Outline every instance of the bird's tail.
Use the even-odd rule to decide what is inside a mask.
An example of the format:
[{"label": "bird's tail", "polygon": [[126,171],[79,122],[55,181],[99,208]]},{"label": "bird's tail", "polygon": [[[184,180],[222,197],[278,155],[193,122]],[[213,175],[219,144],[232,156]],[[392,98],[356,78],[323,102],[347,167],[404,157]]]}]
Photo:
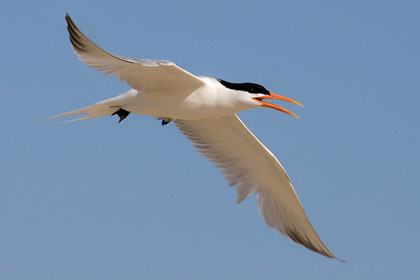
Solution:
[{"label": "bird's tail", "polygon": [[96,118],[108,115],[111,115],[118,112],[118,111],[123,109],[124,104],[126,104],[129,99],[135,98],[138,92],[132,89],[118,96],[95,103],[94,105],[75,110],[54,116],[44,119],[49,120],[64,117],[75,115],[81,115],[83,114],[87,116],[67,121],[69,122],[89,119]]}]

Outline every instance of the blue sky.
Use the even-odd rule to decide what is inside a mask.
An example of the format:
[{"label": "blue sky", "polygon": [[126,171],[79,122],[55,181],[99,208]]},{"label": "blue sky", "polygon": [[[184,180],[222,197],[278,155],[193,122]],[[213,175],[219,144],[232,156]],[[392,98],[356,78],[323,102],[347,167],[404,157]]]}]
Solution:
[{"label": "blue sky", "polygon": [[[1,5],[0,20],[2,65],[0,69],[1,117],[0,206],[0,279],[375,279],[413,279],[420,274],[420,204],[419,175],[420,137],[418,109],[420,105],[419,1],[114,1],[14,1]],[[235,82],[257,82],[274,92],[302,102],[306,108],[284,105],[300,116],[299,120],[270,109],[250,110],[239,114],[242,120],[279,159],[287,171],[311,222],[329,249],[346,263],[330,260],[293,243],[265,225],[258,212],[255,197],[250,197],[238,206],[235,202],[235,190],[230,188],[212,164],[198,155],[191,145],[172,124],[162,127],[159,121],[147,116],[131,115],[119,125],[116,116],[60,125],[51,125],[40,120],[53,115],[82,107],[126,91],[128,86],[82,64],[72,52],[64,18],[67,11],[86,35],[106,50],[125,56],[171,60],[194,74],[216,77]]]}]

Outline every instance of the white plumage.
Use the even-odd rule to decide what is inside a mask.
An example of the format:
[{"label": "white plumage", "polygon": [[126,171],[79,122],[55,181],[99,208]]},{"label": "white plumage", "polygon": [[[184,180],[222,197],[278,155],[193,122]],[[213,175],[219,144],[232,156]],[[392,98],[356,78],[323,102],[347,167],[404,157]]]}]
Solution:
[{"label": "white plumage", "polygon": [[189,139],[200,154],[210,160],[218,168],[230,185],[236,187],[238,204],[250,194],[257,194],[259,211],[268,225],[294,241],[314,251],[331,258],[335,258],[322,242],[308,220],[286,173],[277,159],[246,127],[236,115],[238,111],[265,106],[296,116],[294,114],[278,106],[262,101],[262,99],[279,99],[301,105],[290,99],[273,94],[261,86],[249,83],[241,84],[234,84],[212,78],[195,76],[166,60],[133,59],[125,58],[107,53],[92,42],[78,29],[68,15],[66,15],[71,42],[76,55],[85,63],[91,67],[117,77],[131,86],[132,89],[118,96],[99,102],[94,105],[52,117],[49,119],[78,114],[87,114],[82,119],[94,118],[118,113],[122,121],[130,112],[162,118],[167,122],[172,120],[184,135]]}]

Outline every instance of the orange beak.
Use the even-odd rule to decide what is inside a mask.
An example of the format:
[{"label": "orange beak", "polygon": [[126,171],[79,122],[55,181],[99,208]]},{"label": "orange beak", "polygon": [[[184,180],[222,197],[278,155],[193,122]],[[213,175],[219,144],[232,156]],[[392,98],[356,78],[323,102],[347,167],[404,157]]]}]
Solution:
[{"label": "orange beak", "polygon": [[289,98],[275,94],[270,92],[270,95],[267,95],[259,97],[253,98],[256,101],[262,104],[262,106],[270,108],[275,109],[282,112],[293,116],[297,118],[299,118],[298,116],[291,112],[279,106],[262,101],[262,99],[273,99],[285,101],[292,103],[293,103],[302,107],[303,107],[303,105]]}]

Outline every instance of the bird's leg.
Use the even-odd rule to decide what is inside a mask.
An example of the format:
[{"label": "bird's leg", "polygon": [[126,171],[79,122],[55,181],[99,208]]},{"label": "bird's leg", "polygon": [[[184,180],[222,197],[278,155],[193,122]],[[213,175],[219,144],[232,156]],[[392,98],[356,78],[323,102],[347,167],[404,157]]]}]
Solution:
[{"label": "bird's leg", "polygon": [[172,119],[166,118],[158,118],[163,121],[161,122],[162,126],[164,126],[168,124],[172,121]]},{"label": "bird's leg", "polygon": [[112,116],[116,114],[118,115],[120,119],[119,118],[119,123],[127,117],[127,116],[131,113],[127,111],[121,108],[115,112],[110,116]]}]

